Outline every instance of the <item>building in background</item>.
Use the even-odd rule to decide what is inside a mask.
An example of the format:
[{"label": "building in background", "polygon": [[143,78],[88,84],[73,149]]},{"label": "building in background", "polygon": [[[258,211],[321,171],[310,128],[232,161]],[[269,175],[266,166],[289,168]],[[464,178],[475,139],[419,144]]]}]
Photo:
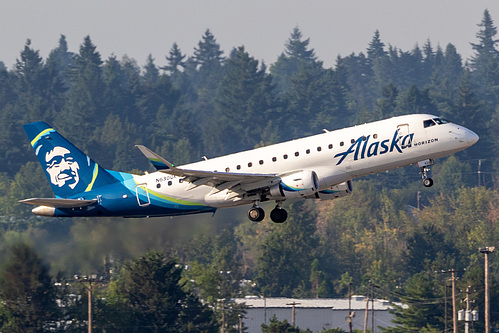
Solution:
[{"label": "building in background", "polygon": [[[353,329],[363,329],[365,324],[366,308],[368,306],[366,328],[371,329],[374,321],[374,332],[379,332],[378,326],[385,327],[394,326],[391,320],[395,317],[387,311],[393,307],[389,301],[376,299],[368,302],[366,296],[352,296],[350,308],[349,307],[349,299],[308,299],[286,298],[263,298],[256,296],[247,296],[249,297],[233,299],[237,304],[245,303],[247,307],[247,312],[243,320],[244,326],[248,328],[248,333],[260,333],[262,323],[269,324],[271,318],[275,315],[280,322],[286,320],[292,324],[294,315],[295,326],[301,329],[309,329],[315,332],[319,332],[323,329],[342,328],[345,332],[349,332],[349,310],[353,311],[352,324]],[[400,302],[395,304],[402,305]]]}]

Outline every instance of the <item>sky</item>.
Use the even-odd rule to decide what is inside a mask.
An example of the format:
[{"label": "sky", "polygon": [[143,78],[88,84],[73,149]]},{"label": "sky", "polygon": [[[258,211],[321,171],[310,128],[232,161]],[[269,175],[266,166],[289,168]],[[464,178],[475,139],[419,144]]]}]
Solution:
[{"label": "sky", "polygon": [[89,36],[104,60],[113,55],[120,59],[125,55],[136,60],[141,67],[145,64],[148,55],[152,55],[157,66],[165,66],[165,58],[174,42],[178,44],[182,52],[190,57],[207,28],[212,32],[226,55],[235,47],[243,45],[251,56],[269,65],[275,62],[294,28],[298,27],[305,38],[310,38],[310,46],[326,67],[334,67],[337,57],[366,51],[375,31],[379,29],[381,41],[405,51],[413,49],[416,44],[423,46],[428,39],[435,48],[439,44],[443,49],[449,43],[453,44],[465,60],[474,54],[470,44],[477,41],[476,37],[484,10],[488,9],[497,27],[499,23],[499,1],[492,0],[292,0],[79,0],[0,0],[0,60],[11,69],[29,37],[33,48],[39,50],[41,57],[46,58],[51,50],[57,47],[60,36],[65,34],[70,51],[77,52],[85,36]]}]

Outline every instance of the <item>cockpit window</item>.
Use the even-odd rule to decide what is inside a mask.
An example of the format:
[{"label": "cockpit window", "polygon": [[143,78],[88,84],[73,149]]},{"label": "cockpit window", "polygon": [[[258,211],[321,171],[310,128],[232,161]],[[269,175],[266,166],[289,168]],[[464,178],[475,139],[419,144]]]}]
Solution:
[{"label": "cockpit window", "polygon": [[442,118],[435,118],[433,119],[437,124],[441,125],[439,124],[446,124],[451,122],[447,120]]},{"label": "cockpit window", "polygon": [[437,125],[438,123],[438,125],[450,123],[451,122],[447,120],[442,118],[432,118],[434,119],[429,119],[424,121],[423,123],[425,128]]},{"label": "cockpit window", "polygon": [[431,119],[427,119],[429,120],[426,120],[422,123],[424,124],[424,128],[431,127],[431,126],[435,126],[437,124]]}]

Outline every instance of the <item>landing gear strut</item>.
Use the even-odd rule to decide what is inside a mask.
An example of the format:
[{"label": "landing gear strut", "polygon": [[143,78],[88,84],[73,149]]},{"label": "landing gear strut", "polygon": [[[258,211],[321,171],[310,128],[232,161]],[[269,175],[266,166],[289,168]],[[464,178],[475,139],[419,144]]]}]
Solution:
[{"label": "landing gear strut", "polygon": [[434,164],[432,159],[428,159],[417,163],[418,167],[420,167],[422,176],[423,184],[426,187],[431,187],[433,184],[433,180],[427,175],[430,171],[430,166]]},{"label": "landing gear strut", "polygon": [[271,211],[270,216],[272,221],[276,223],[282,223],[286,221],[287,217],[287,211],[281,207],[281,202],[277,202],[277,204],[275,208]]}]

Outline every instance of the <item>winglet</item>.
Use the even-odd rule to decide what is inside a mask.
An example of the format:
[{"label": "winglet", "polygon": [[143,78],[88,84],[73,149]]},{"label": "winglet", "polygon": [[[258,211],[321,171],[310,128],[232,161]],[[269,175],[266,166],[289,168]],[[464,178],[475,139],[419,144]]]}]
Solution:
[{"label": "winglet", "polygon": [[137,148],[143,153],[146,158],[148,158],[153,165],[157,170],[174,169],[175,169],[174,165],[167,161],[163,158],[146,147],[142,145],[136,145]]}]

